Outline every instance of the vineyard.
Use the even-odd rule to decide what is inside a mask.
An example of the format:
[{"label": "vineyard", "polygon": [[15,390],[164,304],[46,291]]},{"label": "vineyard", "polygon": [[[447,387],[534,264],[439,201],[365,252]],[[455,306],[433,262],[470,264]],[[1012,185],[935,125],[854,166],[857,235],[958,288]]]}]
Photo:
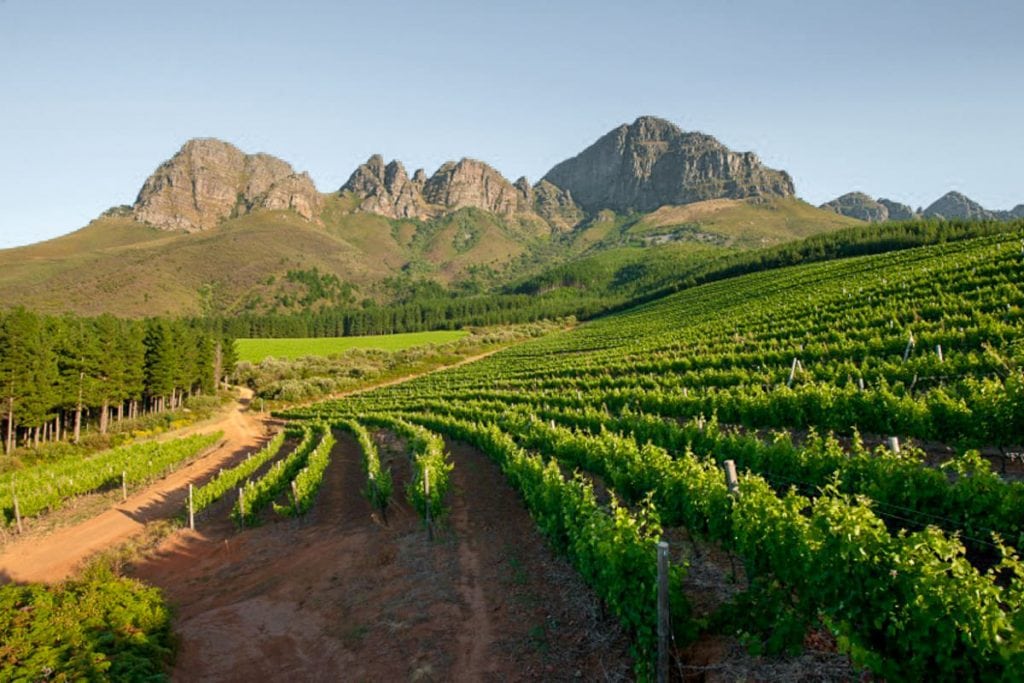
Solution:
[{"label": "vineyard", "polygon": [[167,442],[144,442],[105,451],[85,459],[69,458],[6,473],[0,476],[0,507],[5,525],[20,524],[20,518],[33,516],[57,509],[73,497],[122,486],[125,492],[161,478],[215,444],[222,437],[221,433],[187,437]]},{"label": "vineyard", "polygon": [[[673,539],[669,587],[672,629],[677,649],[725,621],[755,650],[790,650],[815,629],[828,631],[854,664],[892,680],[1011,679],[1024,668],[1024,569],[1015,550],[1024,540],[1024,484],[1000,473],[1024,447],[1024,271],[1021,241],[1014,235],[994,235],[960,242],[762,272],[695,287],[639,308],[509,349],[480,362],[363,395],[288,412],[293,425],[305,425],[303,441],[266,482],[247,485],[242,499],[264,506],[304,472],[315,490],[317,450],[330,436],[329,426],[355,434],[363,450],[366,496],[383,511],[393,493],[366,428],[385,428],[409,441],[415,469],[405,495],[425,518],[443,516],[451,465],[444,438],[470,444],[497,463],[551,545],[567,557],[633,637],[638,675],[652,675],[657,648],[658,542]],[[700,542],[734,558],[739,594],[713,614],[701,613],[692,600],[681,541]],[[728,482],[722,466],[729,460],[740,470],[736,482]],[[239,522],[255,512],[235,506]]]}]

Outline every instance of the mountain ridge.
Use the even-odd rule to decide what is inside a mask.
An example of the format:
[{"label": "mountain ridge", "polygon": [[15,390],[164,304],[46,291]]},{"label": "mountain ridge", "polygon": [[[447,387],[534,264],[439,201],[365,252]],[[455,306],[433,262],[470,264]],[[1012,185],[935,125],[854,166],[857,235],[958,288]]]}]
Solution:
[{"label": "mountain ridge", "polygon": [[544,175],[543,179],[569,191],[580,205],[590,213],[604,209],[647,212],[664,205],[677,205],[712,199],[740,199],[750,197],[790,197],[795,195],[795,187],[789,173],[766,168],[753,152],[734,153],[712,136],[698,132],[685,132],[667,120],[651,116],[641,116],[631,124],[623,124],[610,131],[577,155],[556,165]]},{"label": "mountain ridge", "polygon": [[[419,168],[410,175],[402,163],[373,154],[334,192],[319,192],[310,177],[270,154],[247,154],[230,143],[210,138],[191,139],[147,178],[133,205],[112,209],[79,231],[41,244],[0,251],[0,300],[5,305],[26,305],[50,312],[114,313],[131,316],[155,314],[277,314],[341,305],[360,305],[400,300],[403,292],[425,286],[464,292],[491,292],[511,281],[585,258],[608,264],[625,262],[648,250],[662,250],[660,258],[705,258],[724,251],[756,249],[860,224],[840,212],[820,210],[798,199],[789,173],[764,167],[753,153],[734,153],[709,135],[685,132],[664,119],[640,117],[632,124],[618,126],[532,184],[524,177],[511,181],[485,162],[466,157],[442,164],[432,175]],[[576,182],[567,171],[569,188],[556,184],[557,168],[571,169],[595,154],[610,154],[607,192]],[[870,201],[892,213],[901,206],[888,200]]]},{"label": "mountain ridge", "polygon": [[819,206],[819,208],[870,222],[883,222],[889,220],[912,220],[916,218],[958,219],[969,220],[992,220],[1003,221],[1024,218],[1024,204],[1020,204],[1009,210],[989,210],[960,192],[953,190],[944,194],[925,208],[916,210],[907,205],[886,198],[875,199],[864,193],[856,191],[844,194]]},{"label": "mountain ridge", "polygon": [[146,179],[131,209],[135,219],[162,229],[192,232],[213,229],[228,218],[260,210],[289,209],[308,220],[315,220],[322,206],[320,197],[308,173],[296,173],[287,162],[266,153],[246,154],[234,145],[215,138],[195,138],[186,142],[176,154],[162,164]]}]

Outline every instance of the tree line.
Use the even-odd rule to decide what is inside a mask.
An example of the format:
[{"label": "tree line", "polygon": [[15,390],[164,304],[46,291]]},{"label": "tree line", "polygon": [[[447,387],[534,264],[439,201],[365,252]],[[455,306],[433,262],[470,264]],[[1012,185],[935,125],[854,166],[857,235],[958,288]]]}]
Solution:
[{"label": "tree line", "polygon": [[101,433],[106,433],[111,422],[179,408],[188,396],[214,392],[218,382],[233,366],[236,359],[233,341],[192,322],[166,319],[124,320],[108,315],[93,318],[39,315],[21,308],[0,312],[0,412],[5,453],[10,454],[19,442],[36,445],[46,441],[70,440],[77,444],[84,424],[93,422]]},{"label": "tree line", "polygon": [[472,296],[435,298],[390,305],[376,305],[360,308],[340,308],[291,314],[251,315],[197,319],[194,323],[213,333],[226,335],[232,338],[294,338],[360,336],[452,329],[473,326],[519,324],[570,316],[588,318],[606,309],[609,301],[560,295],[548,297],[522,295],[494,294]]}]

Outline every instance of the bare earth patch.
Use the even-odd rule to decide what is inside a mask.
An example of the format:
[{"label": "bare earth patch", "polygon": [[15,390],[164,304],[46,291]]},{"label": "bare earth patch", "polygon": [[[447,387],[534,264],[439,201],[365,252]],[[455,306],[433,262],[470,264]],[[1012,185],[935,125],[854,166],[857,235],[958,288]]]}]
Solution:
[{"label": "bare earth patch", "polygon": [[226,518],[226,506],[199,521],[200,532],[180,532],[134,568],[134,575],[163,588],[176,610],[175,628],[180,644],[174,680],[251,680],[273,676],[303,681],[368,680],[623,680],[631,677],[627,638],[612,620],[603,615],[596,598],[562,559],[552,556],[525,509],[493,463],[469,447],[451,443],[455,464],[450,516],[440,524],[432,544],[419,521],[403,499],[410,468],[403,455],[390,454],[396,494],[386,527],[359,492],[364,480],[358,447],[350,436],[341,433],[317,503],[306,519],[272,521],[258,528],[237,532]]}]

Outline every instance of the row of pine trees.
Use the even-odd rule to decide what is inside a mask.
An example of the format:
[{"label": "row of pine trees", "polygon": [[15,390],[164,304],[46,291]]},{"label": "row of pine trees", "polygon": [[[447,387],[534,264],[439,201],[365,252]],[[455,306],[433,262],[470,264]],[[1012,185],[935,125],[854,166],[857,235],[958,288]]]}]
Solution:
[{"label": "row of pine trees", "polygon": [[110,422],[178,408],[191,395],[211,393],[236,360],[233,342],[194,323],[156,318],[140,321],[119,319],[108,315],[95,318],[41,315],[22,309],[0,312],[0,425],[5,453],[10,454],[18,443],[38,445],[47,441],[70,440],[77,443],[86,424],[93,424],[102,434],[108,431]]}]

